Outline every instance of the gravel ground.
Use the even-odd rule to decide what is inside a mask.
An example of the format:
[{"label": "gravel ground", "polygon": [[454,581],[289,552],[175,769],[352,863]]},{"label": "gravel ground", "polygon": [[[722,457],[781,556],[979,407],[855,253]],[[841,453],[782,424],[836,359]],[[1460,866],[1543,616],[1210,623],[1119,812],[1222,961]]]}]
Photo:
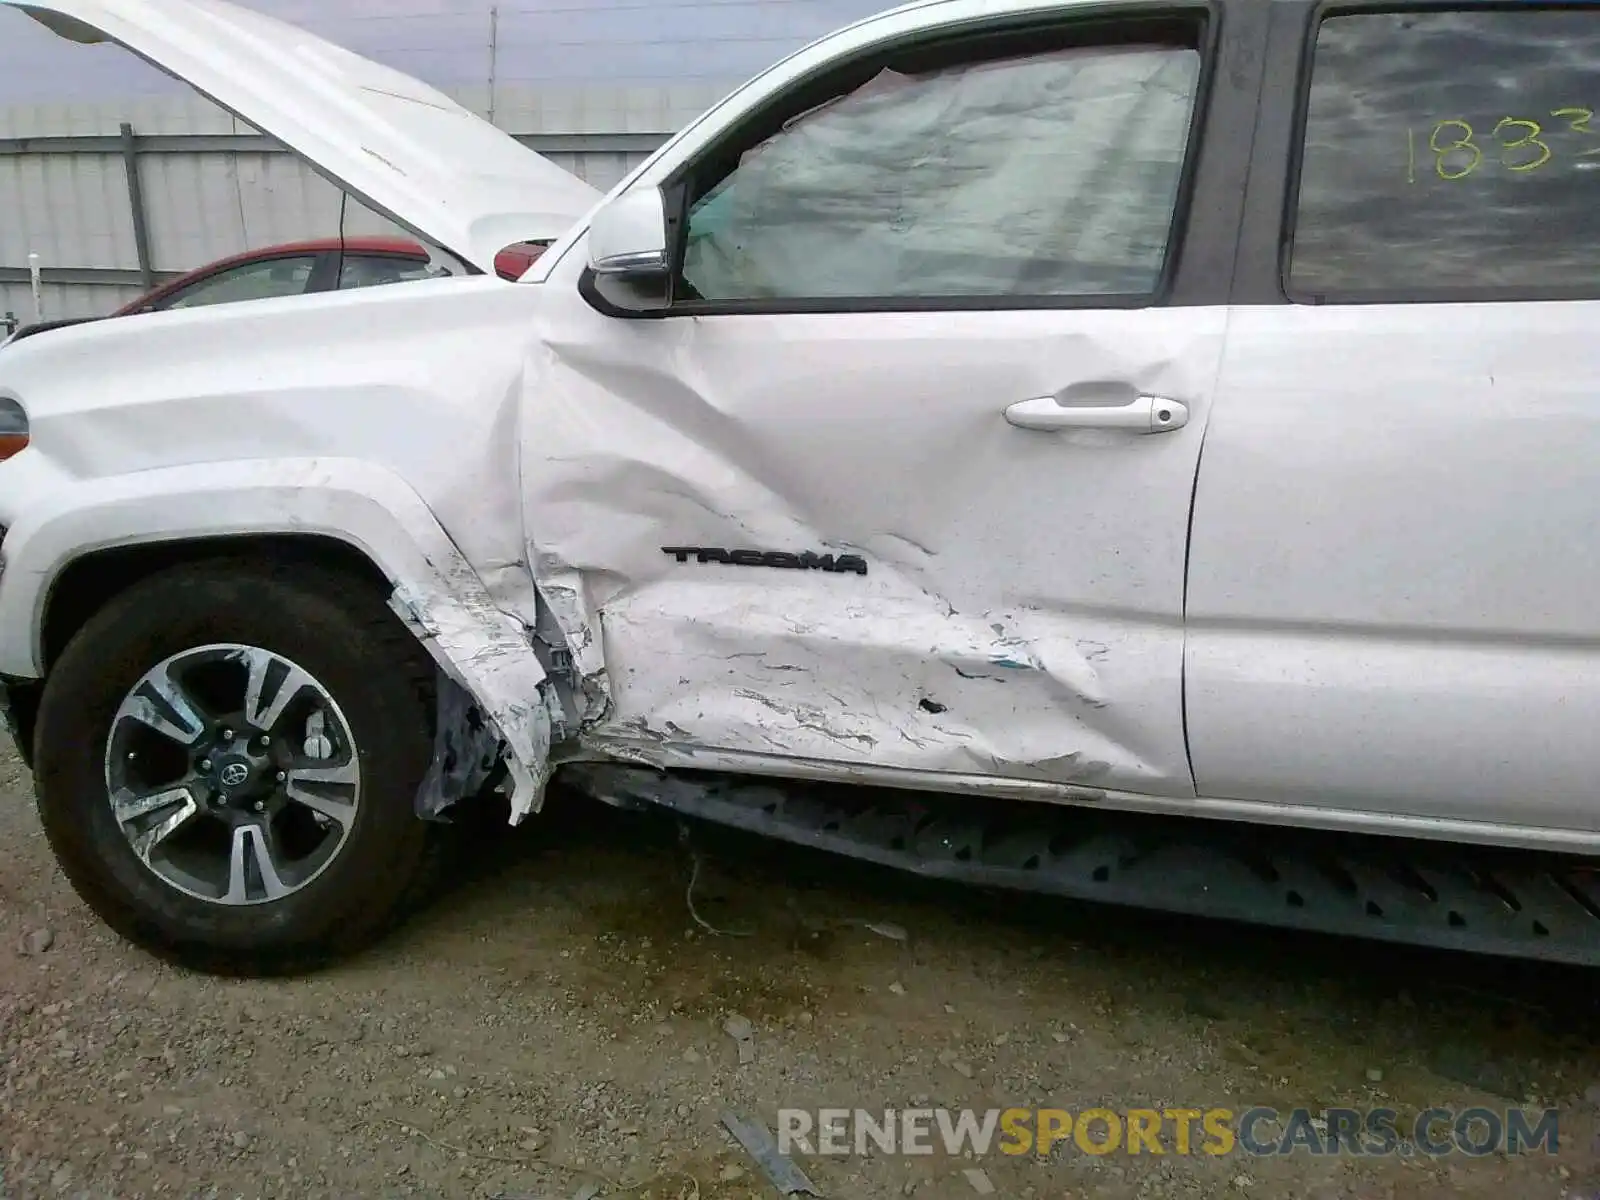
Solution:
[{"label": "gravel ground", "polygon": [[[810,1177],[832,1197],[1097,1197],[1591,1199],[1600,1194],[1595,1111],[1600,1105],[1600,1008],[1594,976],[971,892],[725,835],[703,841],[696,908],[722,935],[698,927],[684,904],[691,859],[667,820],[612,813],[558,796],[547,819],[477,840],[458,885],[372,953],[314,977],[274,982],[217,981],[161,965],[113,937],[79,904],[54,868],[32,810],[28,774],[7,754],[0,774],[0,1196],[571,1197],[589,1193],[686,1200],[777,1195],[717,1124],[725,1108],[775,1122],[778,1106],[1296,1106],[1560,1106],[1561,1153],[1451,1160],[1061,1154],[1053,1159],[906,1157],[803,1159]],[[751,1028],[746,1057],[724,1027]]]}]

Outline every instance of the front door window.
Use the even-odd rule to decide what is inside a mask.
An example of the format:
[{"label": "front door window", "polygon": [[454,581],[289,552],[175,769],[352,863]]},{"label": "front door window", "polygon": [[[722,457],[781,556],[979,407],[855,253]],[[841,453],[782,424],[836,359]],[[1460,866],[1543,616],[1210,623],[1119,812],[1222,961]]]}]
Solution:
[{"label": "front door window", "polygon": [[156,306],[162,309],[179,309],[303,294],[315,263],[314,256],[299,256],[249,263],[219,271],[183,289]]},{"label": "front door window", "polygon": [[884,68],[866,83],[787,122],[781,130],[744,152],[730,173],[704,191],[690,209],[683,280],[691,297],[707,301],[876,297],[1081,297],[1154,293],[1163,271],[1200,72],[1200,53],[1184,45],[1137,44],[1072,48],[909,73]]}]

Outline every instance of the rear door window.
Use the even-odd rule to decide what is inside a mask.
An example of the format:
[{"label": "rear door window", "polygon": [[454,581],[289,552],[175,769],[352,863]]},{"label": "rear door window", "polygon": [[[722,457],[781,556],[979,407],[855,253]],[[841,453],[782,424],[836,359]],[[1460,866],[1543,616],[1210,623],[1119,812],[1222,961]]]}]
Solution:
[{"label": "rear door window", "polygon": [[1499,9],[1334,14],[1318,26],[1305,113],[1304,145],[1286,274],[1289,294],[1296,300],[1558,297],[1600,296],[1600,7]]},{"label": "rear door window", "polygon": [[342,262],[338,286],[341,290],[390,284],[428,278],[432,272],[428,260],[391,255],[347,255]]}]

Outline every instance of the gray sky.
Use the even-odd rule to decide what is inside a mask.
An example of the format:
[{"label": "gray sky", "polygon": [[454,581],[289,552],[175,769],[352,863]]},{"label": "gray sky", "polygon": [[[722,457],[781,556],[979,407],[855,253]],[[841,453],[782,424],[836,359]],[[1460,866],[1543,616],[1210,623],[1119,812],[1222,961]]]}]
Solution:
[{"label": "gray sky", "polygon": [[[606,83],[738,82],[815,36],[891,5],[899,0],[548,0],[500,1],[498,75],[501,85]],[[298,23],[353,50],[441,86],[486,82],[491,0],[249,0],[250,6]],[[0,8],[0,104],[103,100],[173,90],[178,87],[118,48],[78,46],[59,40],[19,13]]]}]

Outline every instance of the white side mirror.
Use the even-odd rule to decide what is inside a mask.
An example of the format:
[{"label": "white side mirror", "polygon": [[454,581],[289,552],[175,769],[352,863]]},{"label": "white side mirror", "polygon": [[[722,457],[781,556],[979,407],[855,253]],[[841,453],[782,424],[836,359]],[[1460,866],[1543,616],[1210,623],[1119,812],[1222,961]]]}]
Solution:
[{"label": "white side mirror", "polygon": [[588,233],[589,266],[596,275],[626,278],[643,278],[663,275],[668,269],[668,250],[666,242],[665,204],[659,189],[652,187],[634,187],[612,199],[595,214]]}]

